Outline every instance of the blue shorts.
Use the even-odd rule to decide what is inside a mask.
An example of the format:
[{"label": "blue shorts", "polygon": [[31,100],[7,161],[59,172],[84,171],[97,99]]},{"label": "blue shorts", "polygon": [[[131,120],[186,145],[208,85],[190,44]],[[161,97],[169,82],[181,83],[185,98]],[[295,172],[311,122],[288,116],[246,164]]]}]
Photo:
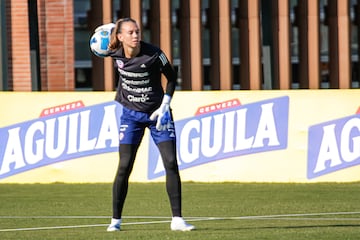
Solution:
[{"label": "blue shorts", "polygon": [[133,110],[123,107],[123,111],[120,120],[120,129],[119,134],[120,144],[139,144],[142,139],[144,134],[145,128],[149,128],[151,136],[156,144],[166,141],[175,141],[176,137],[174,125],[173,120],[171,126],[168,130],[162,131],[158,131],[156,128],[156,121],[149,120],[150,114]]}]

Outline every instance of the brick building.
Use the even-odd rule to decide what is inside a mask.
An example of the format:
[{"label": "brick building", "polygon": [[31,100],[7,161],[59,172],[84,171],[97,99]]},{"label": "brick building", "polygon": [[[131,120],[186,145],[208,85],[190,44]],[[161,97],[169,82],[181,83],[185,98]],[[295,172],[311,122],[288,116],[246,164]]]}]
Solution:
[{"label": "brick building", "polygon": [[68,1],[52,0],[10,0],[0,2],[0,27],[7,30],[0,33],[0,90],[19,91],[53,91],[98,90],[112,91],[115,87],[111,59],[101,59],[91,55],[88,48],[88,40],[94,28],[102,23],[113,21],[122,16],[130,16],[138,21],[142,29],[144,39],[160,46],[173,62],[179,72],[179,90],[282,89],[359,88],[359,43],[360,9],[358,5],[359,0],[190,0],[75,0]]},{"label": "brick building", "polygon": [[2,26],[8,26],[5,32],[2,37],[2,46],[7,46],[1,51],[7,58],[3,57],[2,61],[6,62],[7,69],[1,69],[7,73],[3,74],[2,85],[5,90],[24,91],[38,90],[45,91],[74,90],[74,44],[73,1],[32,1],[12,0],[10,1],[2,1],[1,5],[2,11],[6,17],[2,21]]}]

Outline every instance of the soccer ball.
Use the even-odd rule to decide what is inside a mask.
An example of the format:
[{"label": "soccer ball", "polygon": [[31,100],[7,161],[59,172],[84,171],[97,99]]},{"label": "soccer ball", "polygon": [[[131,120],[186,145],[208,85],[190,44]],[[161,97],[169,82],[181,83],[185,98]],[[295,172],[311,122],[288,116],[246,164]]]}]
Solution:
[{"label": "soccer ball", "polygon": [[100,57],[105,57],[109,56],[110,52],[111,52],[108,47],[109,43],[110,43],[111,29],[101,29],[97,31],[91,36],[90,41],[90,43],[89,41],[91,51],[97,56]]}]

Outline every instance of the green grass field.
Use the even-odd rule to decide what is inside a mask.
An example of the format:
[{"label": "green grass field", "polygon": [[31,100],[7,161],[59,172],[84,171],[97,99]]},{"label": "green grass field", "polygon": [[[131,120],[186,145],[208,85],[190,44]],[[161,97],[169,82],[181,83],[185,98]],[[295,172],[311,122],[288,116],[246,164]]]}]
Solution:
[{"label": "green grass field", "polygon": [[189,240],[234,239],[292,239],[322,239],[331,240],[360,239],[360,183],[283,184],[241,183],[225,183],[209,184],[184,182],[183,187],[183,212],[186,219],[197,227],[196,231],[188,232],[173,232],[169,230],[170,210],[165,190],[164,183],[145,184],[131,183],[125,207],[122,231],[109,233],[105,231],[111,215],[111,184],[64,184],[60,183],[52,184],[0,184],[0,239],[130,239],[134,240],[185,239]]}]

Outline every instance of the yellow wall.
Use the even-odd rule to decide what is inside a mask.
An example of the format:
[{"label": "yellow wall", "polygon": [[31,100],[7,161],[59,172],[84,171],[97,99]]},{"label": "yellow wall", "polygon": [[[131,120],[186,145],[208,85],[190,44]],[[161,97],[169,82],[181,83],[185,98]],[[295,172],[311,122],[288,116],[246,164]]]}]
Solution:
[{"label": "yellow wall", "polygon": [[[233,132],[241,126],[245,127],[245,137],[252,140],[252,148],[245,151],[230,151],[230,145],[221,148],[228,149],[206,158],[202,156],[190,162],[180,159],[182,181],[220,182],[225,181],[250,182],[321,182],[325,181],[344,182],[360,180],[360,141],[360,116],[357,112],[360,105],[360,90],[311,90],[261,91],[228,91],[176,92],[171,103],[173,110],[177,131],[178,143],[188,144],[188,148],[180,148],[192,152],[196,138],[185,139],[182,127],[193,121],[202,127],[208,123],[222,123],[225,130],[230,128],[229,116],[238,116]],[[95,112],[96,106],[113,105],[114,92],[52,92],[30,93],[13,92],[11,93],[0,93],[0,113],[0,183],[94,182],[112,182],[116,171],[118,160],[118,153],[115,146],[104,149],[102,153],[93,155],[91,150],[88,155],[63,161],[59,159],[52,164],[48,162],[46,166],[36,167],[42,160],[29,164],[24,156],[24,163],[28,169],[11,175],[15,168],[21,171],[21,166],[12,159],[19,158],[19,148],[9,148],[7,133],[18,127],[21,142],[29,123],[55,118],[58,119],[56,114],[44,118],[38,117],[44,109],[82,100],[84,107],[60,114],[74,113],[86,109],[97,116],[94,121],[104,121],[101,113]],[[150,158],[156,155],[153,146],[146,130],[131,177],[132,182],[164,181],[164,177],[148,175],[150,160],[154,166],[158,159]],[[330,128],[332,125],[340,137],[331,142],[332,133],[325,135],[324,143],[319,143],[321,130]],[[313,162],[318,155],[311,152],[320,144],[329,160],[322,158],[321,163]],[[256,147],[254,142],[259,128],[264,129],[261,143],[265,146]],[[210,105],[214,106],[214,111],[201,115],[195,115],[199,108]],[[318,171],[315,175],[308,172],[308,166],[311,161],[324,171]],[[210,142],[209,148],[215,139],[203,139],[207,133],[191,129],[196,136],[202,136],[201,141]],[[238,100],[241,104],[227,108],[219,104],[231,100]],[[261,113],[274,111],[274,119]],[[42,132],[38,131],[33,140],[41,139]],[[209,138],[217,129],[211,128],[209,132]],[[311,129],[318,130],[311,133],[314,138],[308,139]],[[232,143],[230,139],[222,139],[222,142]],[[279,149],[274,144],[276,139],[279,143]],[[240,114],[245,114],[246,118],[241,120]],[[272,123],[277,124],[281,122],[280,126],[273,127]],[[270,138],[274,148],[269,147]],[[88,128],[92,128],[93,120]],[[185,157],[180,153],[179,158]],[[9,156],[5,161],[4,155]],[[264,123],[260,127],[259,121]],[[234,139],[234,146],[238,139]]]}]

